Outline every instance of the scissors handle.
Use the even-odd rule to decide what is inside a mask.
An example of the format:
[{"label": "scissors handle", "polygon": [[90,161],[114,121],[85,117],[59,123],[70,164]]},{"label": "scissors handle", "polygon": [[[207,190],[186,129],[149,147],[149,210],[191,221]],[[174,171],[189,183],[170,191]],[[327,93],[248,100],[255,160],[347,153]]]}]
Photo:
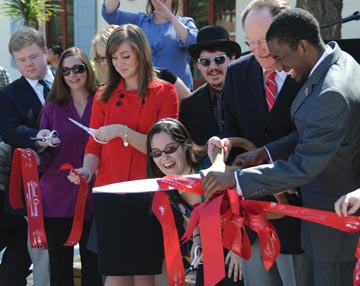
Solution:
[{"label": "scissors handle", "polygon": [[195,247],[194,252],[194,257],[189,268],[186,270],[185,275],[186,275],[191,271],[197,268],[198,268],[199,265],[202,264],[202,256],[203,258],[202,251],[202,247],[198,245],[198,246]]},{"label": "scissors handle", "polygon": [[30,139],[35,141],[46,142],[51,147],[56,147],[60,145],[60,140],[58,136],[58,132],[56,130],[52,130],[47,136],[40,138],[34,137],[30,137]]},{"label": "scissors handle", "polygon": [[96,129],[90,128],[88,129],[88,133],[92,136],[95,141],[101,144],[106,144],[109,142],[107,141],[103,141],[98,139],[95,134],[96,133]]}]

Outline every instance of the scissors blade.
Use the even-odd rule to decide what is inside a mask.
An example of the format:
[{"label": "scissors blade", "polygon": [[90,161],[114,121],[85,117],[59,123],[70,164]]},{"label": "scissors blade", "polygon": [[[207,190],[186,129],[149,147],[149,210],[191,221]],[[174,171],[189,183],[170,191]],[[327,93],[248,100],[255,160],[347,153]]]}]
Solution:
[{"label": "scissors blade", "polygon": [[86,126],[71,118],[67,118],[73,123],[87,132],[88,132],[91,130]]}]

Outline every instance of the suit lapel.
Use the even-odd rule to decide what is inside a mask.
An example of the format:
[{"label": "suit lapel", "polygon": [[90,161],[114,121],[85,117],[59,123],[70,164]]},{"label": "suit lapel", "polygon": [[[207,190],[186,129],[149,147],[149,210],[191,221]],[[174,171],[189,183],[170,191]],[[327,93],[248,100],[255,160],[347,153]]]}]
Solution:
[{"label": "suit lapel", "polygon": [[329,68],[333,64],[339,59],[341,55],[341,51],[338,46],[335,42],[331,42],[327,44],[333,48],[333,52],[325,58],[313,72],[311,75],[306,81],[304,85],[299,92],[294,101],[291,108],[291,112],[292,120],[294,114],[300,107],[304,101],[308,96],[312,94],[313,89],[319,82],[323,76],[323,75]]},{"label": "suit lapel", "polygon": [[35,91],[24,77],[21,77],[19,89],[19,96],[22,96],[29,104],[32,108],[35,114],[39,114],[41,110],[42,106],[42,105]]}]

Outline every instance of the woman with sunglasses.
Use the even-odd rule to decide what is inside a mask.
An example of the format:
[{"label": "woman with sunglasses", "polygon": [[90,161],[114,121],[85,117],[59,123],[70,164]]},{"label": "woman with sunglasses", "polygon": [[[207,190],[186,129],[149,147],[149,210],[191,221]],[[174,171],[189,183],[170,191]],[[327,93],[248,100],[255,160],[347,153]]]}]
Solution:
[{"label": "woman with sunglasses", "polygon": [[[90,127],[97,129],[96,136],[99,140],[109,142],[105,144],[98,143],[90,136],[86,149],[82,167],[76,170],[87,180],[96,173],[95,187],[119,182],[146,178],[146,137],[149,129],[158,120],[165,117],[177,117],[178,107],[177,96],[173,85],[157,79],[153,70],[150,47],[145,35],[137,25],[121,25],[112,32],[107,42],[106,51],[106,56],[109,72],[109,79],[106,85],[99,88],[93,106]],[[129,194],[120,196],[109,194],[95,194],[95,215],[100,273],[106,277],[105,286],[140,285],[154,286],[154,275],[160,273],[162,268],[162,241],[161,228],[155,217],[151,212],[151,200],[145,194]],[[78,184],[78,177],[71,173],[68,179]]]},{"label": "woman with sunglasses", "polygon": [[180,5],[179,0],[147,0],[146,9],[146,14],[141,12],[137,13],[126,12],[120,9],[120,0],[105,0],[102,9],[102,15],[108,24],[125,24],[129,23],[138,25],[145,33],[150,43],[153,63],[157,67],[167,69],[182,79],[182,80],[190,90],[193,90],[193,82],[189,62],[189,58],[187,49],[190,45],[195,43],[198,30],[196,27],[193,19],[189,17],[181,17],[176,14],[179,12]]},{"label": "woman with sunglasses", "polygon": [[[53,85],[48,96],[41,115],[40,128],[37,138],[41,139],[48,138],[48,140],[38,140],[39,144],[45,149],[40,155],[41,163],[39,167],[42,174],[40,181],[45,227],[49,252],[50,268],[50,286],[73,286],[73,247],[63,245],[69,236],[72,225],[79,188],[67,180],[68,171],[60,171],[59,167],[66,162],[78,167],[82,162],[85,148],[88,138],[88,134],[70,122],[67,118],[72,118],[87,126],[89,125],[92,106],[96,87],[94,75],[89,61],[85,53],[77,48],[73,47],[65,50],[60,57]],[[97,267],[97,256],[86,248],[90,228],[93,216],[93,196],[89,191],[86,203],[82,233],[79,243],[82,268],[82,285],[101,286],[102,282]],[[57,134],[61,140],[56,140]]]},{"label": "woman with sunglasses", "polygon": [[[170,118],[165,118],[155,123],[149,131],[147,138],[147,175],[151,178],[156,178],[171,174],[180,175],[187,175],[197,173],[202,169],[208,167],[209,161],[206,156],[207,152],[207,147],[197,145],[193,142],[189,133],[185,127],[180,121]],[[174,210],[174,215],[180,238],[184,231],[182,223],[187,221],[191,213],[192,206],[201,202],[202,198],[198,195],[190,193],[174,191],[169,191],[170,201]],[[219,285],[234,286],[243,285],[241,280],[242,278],[240,263],[240,257],[229,250],[226,255],[225,263],[228,276],[221,281]],[[191,250],[191,257],[193,257],[195,248],[201,245],[199,230],[195,230],[193,237],[193,242]],[[197,286],[204,286],[203,269],[201,265],[197,271],[196,282]]]},{"label": "woman with sunglasses", "polygon": [[[105,28],[97,32],[92,41],[91,56],[94,60],[95,73],[96,79],[101,86],[106,83],[108,76],[108,66],[105,54],[106,44],[109,37],[111,33],[119,25],[110,25]],[[154,70],[158,78],[171,83],[174,84],[179,100],[180,101],[191,93],[190,91],[182,80],[167,69],[154,67]]]}]

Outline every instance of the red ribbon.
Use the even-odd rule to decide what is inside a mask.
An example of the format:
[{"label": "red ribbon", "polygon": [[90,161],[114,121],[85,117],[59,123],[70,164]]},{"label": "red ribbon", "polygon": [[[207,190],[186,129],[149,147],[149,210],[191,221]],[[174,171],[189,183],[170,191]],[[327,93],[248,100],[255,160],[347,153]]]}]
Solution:
[{"label": "red ribbon", "polygon": [[158,183],[160,188],[165,189],[169,188],[197,194],[202,195],[204,194],[203,189],[201,185],[201,179],[199,178],[190,177],[178,175],[167,175],[157,180]]},{"label": "red ribbon", "polygon": [[72,227],[69,236],[63,246],[75,246],[79,241],[81,237],[83,228],[84,216],[87,198],[89,189],[88,184],[80,174],[75,171],[74,167],[70,164],[66,163],[60,166],[59,170],[67,170],[69,169],[80,177],[80,185],[75,208]]},{"label": "red ribbon", "polygon": [[161,191],[162,192],[155,192],[153,200],[152,209],[153,212],[159,221],[161,225],[163,234],[163,239],[165,254],[165,260],[168,273],[169,286],[185,286],[185,275],[180,248],[179,238],[171,206],[169,201],[169,197],[166,193]]},{"label": "red ribbon", "polygon": [[12,208],[17,209],[24,207],[22,199],[21,188],[21,182],[23,185],[28,220],[29,236],[31,247],[35,248],[46,249],[47,247],[46,237],[44,225],[42,205],[37,166],[35,157],[31,149],[24,149],[16,148],[13,155],[9,191],[9,198]]},{"label": "red ribbon", "polygon": [[[214,255],[210,253],[218,252],[222,245],[238,254],[246,260],[251,256],[251,248],[246,233],[243,229],[245,224],[247,225],[258,233],[265,268],[269,269],[276,259],[280,249],[280,244],[275,230],[271,224],[266,218],[264,211],[268,211],[286,215],[313,222],[320,224],[350,233],[354,233],[360,230],[360,218],[355,216],[339,217],[333,212],[324,211],[276,203],[250,200],[241,200],[239,203],[239,198],[236,192],[228,190],[226,193],[216,197],[209,202],[205,202],[195,207],[193,211],[186,231],[182,239],[186,241],[191,238],[192,232],[199,225],[203,244],[208,244],[212,246],[211,250],[205,250],[208,248],[203,248],[205,281],[205,285],[215,285],[223,274],[221,274],[224,267],[218,263],[215,268],[211,261],[216,260],[221,261]],[[354,272],[353,281],[355,286],[360,286],[360,239],[355,254],[358,259]],[[187,186],[183,186],[184,182],[182,176],[178,176],[181,183],[177,184],[177,176],[171,175],[171,187],[175,187],[179,190],[184,191],[190,190]],[[214,235],[218,236],[219,232],[217,222],[221,222],[221,226],[223,230],[223,234],[222,243],[217,237],[218,245],[213,245],[209,242],[205,242],[210,238],[212,240]],[[193,177],[192,185],[198,185],[202,179]],[[217,229],[217,234],[207,232],[212,228]],[[166,182],[163,182],[162,188],[166,188]],[[206,218],[212,217],[211,221]],[[236,227],[239,231],[234,231]]]},{"label": "red ribbon", "polygon": [[360,284],[360,240],[359,238],[357,248],[355,254],[355,255],[358,260],[355,266],[353,274],[353,282],[354,286],[359,286]]}]

